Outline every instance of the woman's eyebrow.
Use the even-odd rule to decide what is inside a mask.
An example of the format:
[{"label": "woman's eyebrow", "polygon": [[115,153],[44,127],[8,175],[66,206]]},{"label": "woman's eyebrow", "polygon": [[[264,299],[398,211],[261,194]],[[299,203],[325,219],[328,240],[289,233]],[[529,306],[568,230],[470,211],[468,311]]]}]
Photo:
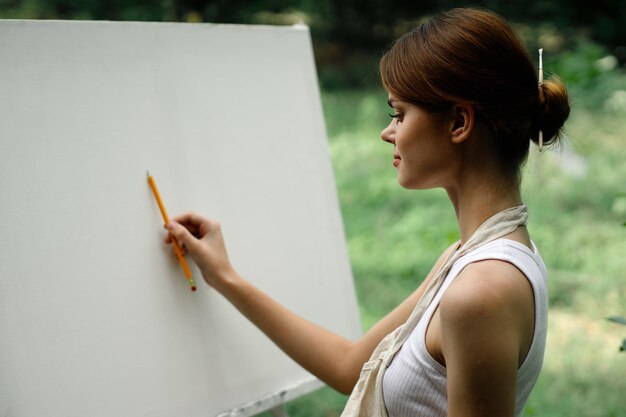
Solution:
[{"label": "woman's eyebrow", "polygon": [[387,104],[388,102],[389,107],[392,107],[393,109],[393,104],[392,104],[394,100],[392,99],[388,99]]}]

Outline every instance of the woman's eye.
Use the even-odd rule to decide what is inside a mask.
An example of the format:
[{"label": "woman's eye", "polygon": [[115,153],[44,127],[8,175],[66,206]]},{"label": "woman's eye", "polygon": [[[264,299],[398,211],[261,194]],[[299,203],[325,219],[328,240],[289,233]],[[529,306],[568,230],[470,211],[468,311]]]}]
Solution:
[{"label": "woman's eye", "polygon": [[390,117],[393,118],[397,119],[398,122],[401,122],[403,117],[403,115],[399,113],[395,113],[397,114],[389,114]]}]

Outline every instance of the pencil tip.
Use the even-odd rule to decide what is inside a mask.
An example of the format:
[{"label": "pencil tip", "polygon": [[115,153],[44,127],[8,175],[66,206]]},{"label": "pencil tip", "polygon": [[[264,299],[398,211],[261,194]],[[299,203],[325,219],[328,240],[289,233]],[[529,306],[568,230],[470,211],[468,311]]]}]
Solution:
[{"label": "pencil tip", "polygon": [[196,286],[192,286],[191,288],[194,293],[197,289],[197,287]]},{"label": "pencil tip", "polygon": [[146,172],[147,172],[147,177],[149,178],[150,177],[150,173],[148,169]]}]

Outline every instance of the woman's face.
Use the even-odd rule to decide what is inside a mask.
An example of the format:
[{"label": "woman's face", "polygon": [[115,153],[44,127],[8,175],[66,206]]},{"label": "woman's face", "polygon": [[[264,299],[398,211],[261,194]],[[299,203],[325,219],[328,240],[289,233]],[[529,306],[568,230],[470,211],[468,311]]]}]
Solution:
[{"label": "woman's face", "polygon": [[388,102],[394,111],[391,122],[381,133],[381,138],[385,141],[394,145],[393,156],[393,165],[398,171],[398,180],[401,186],[410,189],[421,189],[443,187],[448,183],[456,166],[455,150],[451,137],[452,121],[444,116],[434,114],[413,104],[399,100],[390,93]]}]

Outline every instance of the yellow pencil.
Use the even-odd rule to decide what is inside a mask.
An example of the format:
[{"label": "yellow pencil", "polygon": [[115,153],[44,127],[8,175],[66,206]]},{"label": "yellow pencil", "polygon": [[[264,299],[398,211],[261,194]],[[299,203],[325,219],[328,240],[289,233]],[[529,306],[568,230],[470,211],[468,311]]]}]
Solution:
[{"label": "yellow pencil", "polygon": [[[196,291],[196,286],[190,269],[183,254],[182,250],[178,242],[173,235],[171,237],[175,253],[182,267],[186,277],[188,281],[192,291]],[[157,202],[166,226],[169,222],[169,219],[158,190],[154,181],[148,170],[147,175],[149,184],[152,190]]]}]

